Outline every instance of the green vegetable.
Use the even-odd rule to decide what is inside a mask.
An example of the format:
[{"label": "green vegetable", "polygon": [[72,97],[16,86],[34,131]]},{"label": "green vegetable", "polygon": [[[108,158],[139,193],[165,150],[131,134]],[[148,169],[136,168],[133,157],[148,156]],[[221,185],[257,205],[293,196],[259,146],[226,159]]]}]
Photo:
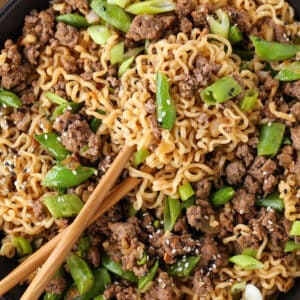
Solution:
[{"label": "green vegetable", "polygon": [[152,0],[150,1],[137,2],[127,7],[126,11],[130,12],[130,13],[135,15],[146,14],[150,15],[151,14],[157,14],[169,12],[174,10],[176,6],[174,2],[166,0]]},{"label": "green vegetable", "polygon": [[[102,122],[102,120],[95,117],[93,117],[92,121],[90,123],[90,127],[93,132],[96,133]],[[96,110],[99,114],[104,115],[105,115],[105,112],[101,110]]]},{"label": "green vegetable", "polygon": [[67,150],[66,149],[62,144],[58,135],[54,133],[50,132],[52,133],[46,133],[39,135],[35,135],[35,140],[40,143],[43,147],[45,147],[47,151],[59,161],[61,161],[65,159],[71,152]]},{"label": "green vegetable", "polygon": [[70,103],[67,100],[59,96],[54,93],[48,91],[48,92],[45,93],[46,97],[53,103],[59,105],[67,105]]},{"label": "green vegetable", "polygon": [[108,0],[107,2],[110,4],[117,5],[123,8],[125,8],[130,2],[130,0]]},{"label": "green vegetable", "polygon": [[160,123],[162,128],[169,130],[171,130],[173,127],[175,123],[176,119],[176,109],[170,94],[170,89],[168,81],[166,75],[160,72],[157,72],[156,79],[156,103],[157,119],[159,123]]},{"label": "green vegetable", "polygon": [[22,256],[27,255],[32,253],[32,248],[29,242],[29,241],[22,237],[14,237],[12,241],[13,244],[16,249],[19,256]]},{"label": "green vegetable", "polygon": [[285,130],[285,125],[281,123],[270,123],[262,126],[260,133],[259,142],[257,148],[258,154],[259,156],[268,155],[272,155],[270,156],[276,155],[279,149],[282,142]]},{"label": "green vegetable", "polygon": [[109,273],[105,268],[101,267],[93,271],[94,281],[94,283],[90,290],[85,294],[78,297],[77,296],[75,300],[89,300],[104,292],[106,286],[111,283],[111,277]]},{"label": "green vegetable", "polygon": [[94,296],[93,300],[106,300],[103,295],[99,295],[95,297]]},{"label": "green vegetable", "polygon": [[239,107],[245,112],[247,112],[252,111],[255,106],[256,103],[259,95],[259,93],[258,89],[254,88],[255,89],[247,90],[245,94],[245,95],[241,100],[239,104]]},{"label": "green vegetable", "polygon": [[293,223],[289,234],[293,236],[300,236],[300,221],[294,221]]},{"label": "green vegetable", "polygon": [[137,48],[133,48],[129,49],[125,54],[124,52],[124,59],[127,59],[133,56],[135,57],[136,56],[140,53],[145,50],[145,47],[135,47]]},{"label": "green vegetable", "polygon": [[105,268],[112,273],[121,277],[122,278],[134,283],[138,282],[138,279],[135,274],[131,271],[124,271],[122,268],[121,264],[116,262],[112,260],[110,256],[105,253],[104,252],[102,259],[102,263]]},{"label": "green vegetable", "polygon": [[181,208],[180,201],[177,199],[172,199],[171,197],[167,197],[167,198],[164,205],[164,227],[165,231],[172,231],[173,228],[181,212]]},{"label": "green vegetable", "polygon": [[135,58],[134,56],[133,56],[129,58],[124,61],[120,66],[118,72],[118,77],[122,77],[125,72],[130,68],[130,66],[133,62]]},{"label": "green vegetable", "polygon": [[4,106],[16,108],[20,108],[22,105],[22,103],[20,99],[17,95],[12,92],[5,90],[0,90],[0,104],[2,104]]},{"label": "green vegetable", "polygon": [[270,61],[278,61],[288,59],[294,57],[300,50],[300,46],[298,45],[283,44],[275,42],[270,42],[262,39],[251,34],[250,38],[254,45],[256,54],[260,59]]},{"label": "green vegetable", "polygon": [[215,34],[218,34],[228,39],[228,37],[230,26],[230,22],[228,14],[220,9],[219,9],[215,12],[218,18],[219,19],[215,19],[214,16],[209,15],[208,17],[207,15],[207,20],[210,27],[211,32]]},{"label": "green vegetable", "polygon": [[146,149],[142,149],[138,151],[137,151],[134,156],[134,160],[133,163],[134,167],[138,167],[140,164],[144,162],[146,158],[149,154],[149,151]]},{"label": "green vegetable", "polygon": [[129,209],[129,216],[131,217],[136,215],[138,211],[132,206],[134,205],[131,205]]},{"label": "green vegetable", "polygon": [[89,26],[87,30],[90,36],[95,43],[99,45],[105,45],[108,40],[111,36],[112,34],[111,32],[106,26],[102,25],[91,25],[93,26]]},{"label": "green vegetable", "polygon": [[157,230],[160,226],[160,221],[159,220],[155,220],[153,223],[153,225]]},{"label": "green vegetable", "polygon": [[46,292],[44,295],[43,300],[58,300],[62,299],[63,295],[59,294],[58,296],[58,294],[54,294],[49,292]]},{"label": "green vegetable", "polygon": [[168,274],[175,277],[188,277],[197,265],[200,259],[200,256],[191,256],[184,258],[176,262],[175,264],[171,265],[168,271]]},{"label": "green vegetable", "polygon": [[144,250],[143,257],[141,259],[137,260],[137,265],[141,266],[142,265],[146,264],[149,257],[148,256],[146,252]]},{"label": "green vegetable", "polygon": [[68,188],[76,186],[84,182],[85,181],[94,174],[96,170],[93,168],[82,166],[77,167],[76,169],[72,169],[67,166],[60,165],[56,165],[47,173],[42,183],[42,185],[47,187],[54,188]]},{"label": "green vegetable", "polygon": [[68,14],[59,15],[56,17],[56,21],[65,23],[65,24],[73,26],[77,28],[88,27],[89,25],[89,24],[85,18],[85,17],[82,16],[77,14],[70,14],[72,13]]},{"label": "green vegetable", "polygon": [[235,194],[235,190],[231,187],[226,187],[218,190],[212,195],[211,202],[214,207],[219,207],[225,204],[231,200],[234,196]]},{"label": "green vegetable", "polygon": [[200,94],[202,100],[206,103],[212,105],[216,105],[216,104],[225,102],[241,93],[242,89],[238,82],[232,77],[228,76],[218,80],[211,85],[202,90]]},{"label": "green vegetable", "polygon": [[65,113],[66,109],[67,110],[71,111],[72,113],[76,113],[82,108],[83,104],[84,103],[74,103],[68,102],[68,104],[64,104],[57,107],[54,111],[50,120],[53,121],[60,115],[64,113]]},{"label": "green vegetable", "polygon": [[93,286],[94,282],[94,276],[88,264],[80,257],[76,255],[72,254],[67,258],[66,262],[69,270],[77,288],[81,296],[82,295],[83,295],[90,291]]},{"label": "green vegetable", "polygon": [[128,32],[131,23],[131,19],[123,9],[117,5],[113,5],[108,3],[104,0],[92,0],[90,6],[95,12],[98,15],[106,22],[110,24],[116,28],[124,32]]},{"label": "green vegetable", "polygon": [[119,63],[123,61],[124,49],[124,43],[122,42],[115,45],[111,48],[110,55],[110,61],[112,65]]},{"label": "green vegetable", "polygon": [[76,250],[83,251],[88,251],[91,246],[91,242],[89,236],[83,236],[83,238],[82,236],[76,245]]},{"label": "green vegetable", "polygon": [[43,197],[43,201],[51,214],[54,218],[59,218],[76,216],[79,213],[83,206],[83,202],[81,200],[77,195],[73,194],[64,194],[66,195],[58,196],[52,195],[45,196]]},{"label": "green vegetable", "polygon": [[275,77],[275,79],[279,80],[280,81],[290,81],[299,80],[300,78],[300,62],[292,62],[283,67]]},{"label": "green vegetable", "polygon": [[195,203],[196,198],[197,197],[193,196],[188,199],[188,200],[181,202],[181,205],[182,209],[187,209],[187,208],[192,206],[196,204]]},{"label": "green vegetable", "polygon": [[277,210],[277,211],[282,212],[284,208],[284,203],[282,199],[280,198],[278,193],[272,193],[267,196],[268,197],[257,199],[255,203],[255,204],[262,207],[270,207]]},{"label": "green vegetable", "polygon": [[157,260],[154,265],[151,269],[149,273],[148,274],[144,276],[139,278],[138,281],[138,288],[141,293],[143,293],[147,291],[149,284],[154,278],[157,272],[159,266],[159,262]]},{"label": "green vegetable", "polygon": [[250,248],[246,248],[244,249],[243,249],[242,253],[243,255],[247,255],[253,257],[255,257],[257,253],[257,250],[255,249]]},{"label": "green vegetable", "polygon": [[192,185],[188,182],[184,184],[180,186],[179,185],[178,192],[181,200],[184,201],[188,200],[190,198],[195,195],[195,191],[193,189]]},{"label": "green vegetable", "polygon": [[238,43],[243,40],[243,35],[240,29],[236,23],[235,25],[231,26],[229,30],[229,41],[233,44]]},{"label": "green vegetable", "polygon": [[261,262],[251,256],[240,254],[242,255],[237,255],[230,258],[229,257],[229,262],[231,262],[239,266],[244,269],[248,270],[252,270],[257,269],[264,268],[265,265]]},{"label": "green vegetable", "polygon": [[246,284],[246,283],[247,282],[244,281],[240,282],[233,284],[231,288],[231,292],[232,294],[236,294],[241,292],[245,290]]},{"label": "green vegetable", "polygon": [[287,241],[285,244],[284,248],[284,252],[291,252],[300,250],[300,245],[296,243],[293,241]]},{"label": "green vegetable", "polygon": [[291,139],[287,137],[284,137],[282,143],[284,145],[291,145],[292,143]]}]

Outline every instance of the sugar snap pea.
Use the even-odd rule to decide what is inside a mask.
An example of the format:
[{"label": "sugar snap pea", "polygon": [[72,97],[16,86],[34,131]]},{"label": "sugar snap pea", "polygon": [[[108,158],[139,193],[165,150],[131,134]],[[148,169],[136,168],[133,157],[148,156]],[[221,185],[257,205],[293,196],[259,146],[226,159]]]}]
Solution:
[{"label": "sugar snap pea", "polygon": [[197,265],[200,260],[200,256],[188,256],[190,257],[183,258],[175,263],[176,264],[171,265],[168,271],[168,274],[175,277],[188,277]]},{"label": "sugar snap pea", "polygon": [[39,135],[34,136],[36,141],[37,141],[48,150],[50,154],[54,156],[58,161],[61,161],[65,159],[71,152],[66,149],[62,144],[60,139],[58,135],[52,132],[50,133],[46,133]]},{"label": "sugar snap pea", "polygon": [[110,24],[116,28],[124,32],[128,32],[131,23],[131,19],[129,16],[122,8],[117,5],[115,5],[107,3],[107,1],[103,0],[92,0],[90,4],[91,7],[96,13],[98,15],[106,22]]},{"label": "sugar snap pea", "polygon": [[272,61],[277,61],[289,59],[295,56],[300,50],[300,45],[282,44],[277,42],[273,42],[267,41],[253,35],[251,35],[250,38],[255,48],[255,51],[258,57],[263,60]]},{"label": "sugar snap pea", "polygon": [[201,99],[206,103],[212,105],[216,105],[216,104],[225,102],[236,96],[242,92],[242,89],[238,82],[231,76],[226,76],[228,77],[223,77],[223,78],[216,81],[212,84],[201,91],[200,94]]},{"label": "sugar snap pea", "polygon": [[80,257],[74,254],[72,254],[67,258],[66,263],[80,295],[83,295],[87,293],[92,287],[95,281],[94,276],[90,268],[86,262]]},{"label": "sugar snap pea", "polygon": [[16,249],[19,256],[22,256],[27,255],[32,253],[32,248],[29,242],[29,241],[22,237],[14,237],[12,241],[13,244]]},{"label": "sugar snap pea", "polygon": [[84,182],[95,173],[95,169],[90,167],[80,166],[75,169],[72,169],[66,165],[62,165],[58,164],[51,169],[46,175],[41,185],[52,188],[68,188],[76,186]]},{"label": "sugar snap pea", "polygon": [[159,262],[157,260],[154,265],[149,272],[149,273],[144,276],[139,278],[138,281],[138,287],[139,291],[143,293],[146,292],[149,286],[149,283],[153,280],[156,275],[159,266]]},{"label": "sugar snap pea", "polygon": [[22,103],[20,99],[17,95],[10,91],[4,90],[0,90],[0,104],[1,104],[8,107],[19,108],[22,106]]},{"label": "sugar snap pea", "polygon": [[77,195],[73,194],[66,194],[61,196],[57,195],[48,195],[43,197],[43,201],[46,206],[51,214],[54,218],[59,218],[76,216],[79,213],[83,206],[83,202],[82,201]]},{"label": "sugar snap pea", "polygon": [[157,14],[169,12],[174,10],[175,8],[175,4],[173,1],[163,0],[152,0],[148,1],[139,1],[135,3],[132,4],[126,8],[126,12],[127,11],[135,15],[148,14],[148,15],[153,14]]},{"label": "sugar snap pea", "polygon": [[59,15],[56,17],[56,21],[64,23],[68,25],[78,28],[88,27],[89,25],[89,24],[85,18],[85,17],[82,16],[78,14],[73,14],[72,13],[68,14]]}]

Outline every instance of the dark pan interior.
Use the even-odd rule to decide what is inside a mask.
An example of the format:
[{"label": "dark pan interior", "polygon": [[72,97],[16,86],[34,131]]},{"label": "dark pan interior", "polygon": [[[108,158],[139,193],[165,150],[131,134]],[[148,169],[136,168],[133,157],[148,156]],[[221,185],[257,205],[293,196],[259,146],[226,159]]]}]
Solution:
[{"label": "dark pan interior", "polygon": [[[16,39],[20,33],[25,15],[33,8],[37,9],[41,9],[47,7],[49,1],[45,0],[9,0],[5,6],[0,9],[0,46],[1,48],[4,42],[7,38],[12,38]],[[0,256],[0,278],[4,277],[5,275],[18,265],[17,260],[10,260]],[[296,281],[295,287],[287,294],[281,295],[278,298],[278,300],[300,300],[300,279]],[[15,300],[19,299],[24,289],[22,286],[18,286],[13,289],[4,297],[0,297],[0,300]],[[290,2],[296,10],[296,14],[300,17],[300,0],[290,0],[287,2]]]}]

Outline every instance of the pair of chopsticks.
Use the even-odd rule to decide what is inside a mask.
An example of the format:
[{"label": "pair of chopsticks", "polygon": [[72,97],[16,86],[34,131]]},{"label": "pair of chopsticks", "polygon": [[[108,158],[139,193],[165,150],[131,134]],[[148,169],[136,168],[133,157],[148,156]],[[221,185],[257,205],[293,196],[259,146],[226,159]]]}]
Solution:
[{"label": "pair of chopsticks", "polygon": [[34,253],[0,282],[0,295],[4,294],[17,284],[23,280],[44,263],[31,283],[21,298],[21,300],[37,300],[57,270],[64,261],[67,255],[84,230],[111,207],[130,192],[133,188],[137,186],[141,179],[134,178],[128,178],[124,181],[108,194],[112,188],[134,151],[134,147],[125,146],[115,159],[111,166],[102,178],[84,206],[71,225],[70,225],[54,238]]}]

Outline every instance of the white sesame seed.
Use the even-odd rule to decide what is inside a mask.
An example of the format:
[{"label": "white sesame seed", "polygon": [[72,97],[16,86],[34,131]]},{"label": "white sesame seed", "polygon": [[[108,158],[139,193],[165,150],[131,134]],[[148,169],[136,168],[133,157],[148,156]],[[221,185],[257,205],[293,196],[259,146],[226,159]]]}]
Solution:
[{"label": "white sesame seed", "polygon": [[274,223],[270,220],[266,221],[268,222],[268,224],[272,225]]},{"label": "white sesame seed", "polygon": [[242,210],[239,211],[240,214],[244,214],[244,211]]},{"label": "white sesame seed", "polygon": [[171,250],[171,254],[176,254],[177,250],[176,248],[175,248]]},{"label": "white sesame seed", "polygon": [[168,245],[169,247],[170,243],[169,239],[166,239],[165,241],[166,245]]},{"label": "white sesame seed", "polygon": [[48,141],[48,135],[47,134],[44,136],[46,141],[47,139]]},{"label": "white sesame seed", "polygon": [[270,120],[267,125],[269,128],[272,124],[272,122]]},{"label": "white sesame seed", "polygon": [[187,261],[184,266],[186,268],[190,267],[189,266],[189,263]]}]

